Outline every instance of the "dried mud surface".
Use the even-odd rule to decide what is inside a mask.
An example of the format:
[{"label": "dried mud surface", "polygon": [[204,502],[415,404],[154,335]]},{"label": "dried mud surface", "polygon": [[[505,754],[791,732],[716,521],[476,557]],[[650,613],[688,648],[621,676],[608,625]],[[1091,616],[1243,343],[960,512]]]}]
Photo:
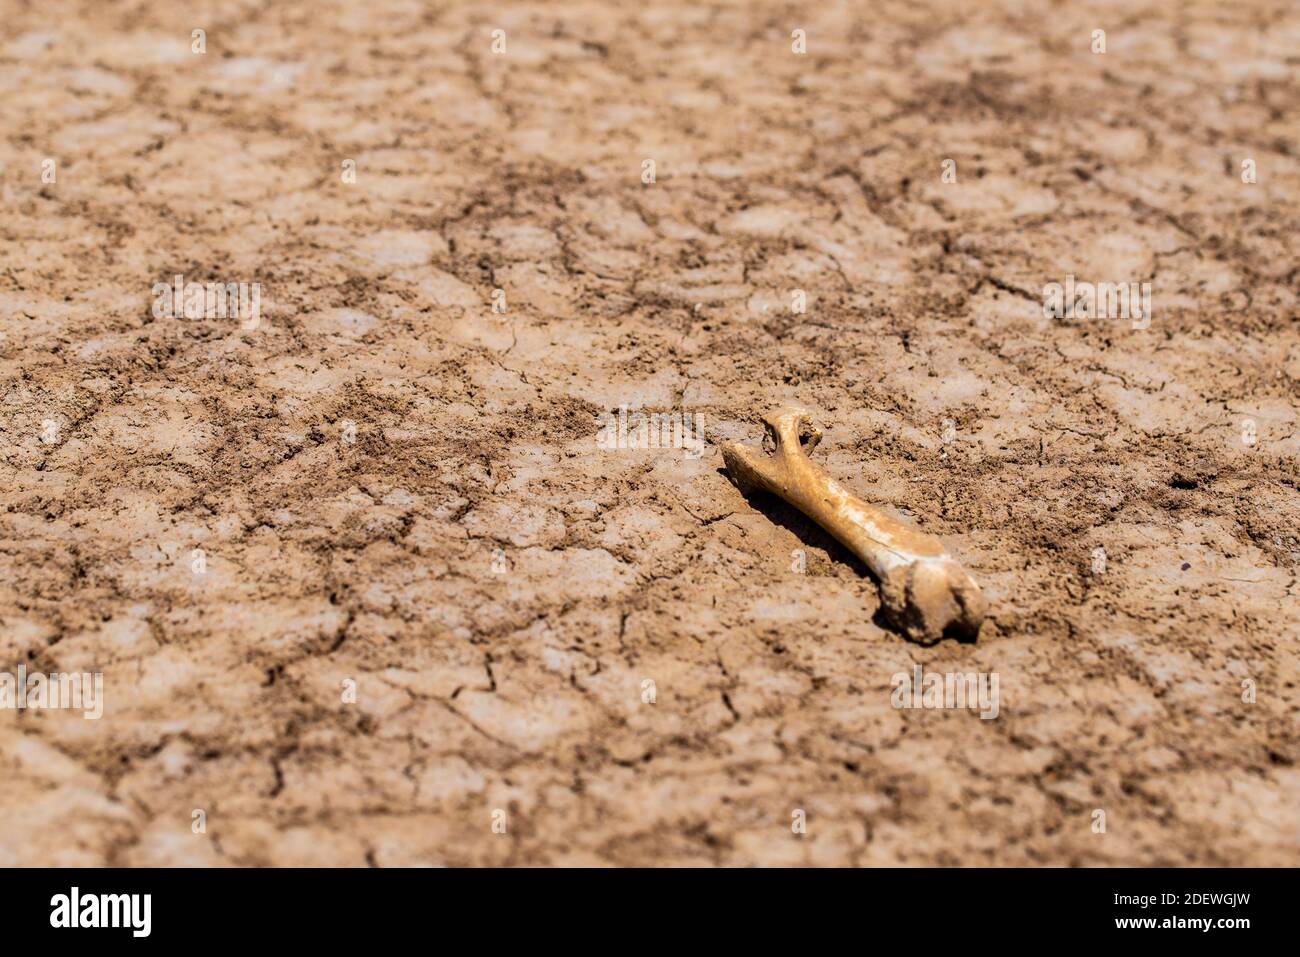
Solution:
[{"label": "dried mud surface", "polygon": [[[1296,330],[1300,11],[1287,3],[825,4],[30,3],[2,0],[0,27],[0,645],[5,669],[104,672],[106,715],[0,712],[0,865],[719,864],[1290,864],[1300,855],[1297,567],[1300,340]],[[854,490],[941,536],[984,585],[993,609],[978,643],[912,644],[875,624],[877,589],[845,552],[783,505],[739,493],[722,470],[718,439],[758,440],[761,412],[790,399],[812,407],[827,435],[814,458]],[[262,283],[262,325],[153,318],[151,287],[179,272],[191,280]],[[1153,282],[1151,325],[1043,318],[1042,287],[1065,278]],[[889,679],[913,668],[1000,674],[1000,716],[892,708]],[[597,449],[597,416],[620,407],[703,414],[708,451]],[[807,30],[808,53],[791,53],[791,30]]]}]

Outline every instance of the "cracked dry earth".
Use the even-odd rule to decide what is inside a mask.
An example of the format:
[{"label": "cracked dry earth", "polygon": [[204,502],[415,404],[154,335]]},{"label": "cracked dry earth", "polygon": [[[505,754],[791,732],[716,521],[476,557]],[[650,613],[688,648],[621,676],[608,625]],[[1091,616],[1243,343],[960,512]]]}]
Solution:
[{"label": "cracked dry earth", "polygon": [[[1284,3],[878,4],[69,3],[4,0],[0,10],[0,642],[5,670],[104,672],[105,715],[0,711],[0,863],[12,865],[589,864],[663,865],[1290,864],[1300,851],[1297,612],[1300,337],[1296,331],[1300,11]],[[983,585],[992,609],[978,642],[919,646],[876,624],[877,588],[845,551],[780,502],[741,494],[724,473],[716,441],[760,439],[760,414],[787,400],[810,406],[827,435],[814,457],[833,477],[942,538]],[[890,676],[914,667],[1000,675],[1000,714],[894,709]],[[192,281],[261,282],[261,323],[154,318],[151,288],[179,273]],[[1064,279],[1152,282],[1152,322],[1046,319],[1041,290]],[[597,449],[597,417],[620,407],[704,415],[707,451]]]}]

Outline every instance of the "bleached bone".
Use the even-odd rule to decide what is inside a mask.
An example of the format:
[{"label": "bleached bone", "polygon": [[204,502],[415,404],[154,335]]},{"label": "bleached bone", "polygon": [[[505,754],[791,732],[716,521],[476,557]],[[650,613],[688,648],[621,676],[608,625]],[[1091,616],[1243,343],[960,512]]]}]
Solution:
[{"label": "bleached bone", "polygon": [[[756,449],[728,442],[720,446],[728,471],[740,484],[776,495],[807,515],[859,557],[877,577],[886,618],[909,638],[929,645],[947,634],[977,635],[988,606],[978,586],[957,561],[951,559],[938,538],[908,527],[854,496],[807,457],[823,437],[805,409],[785,406],[764,417],[776,454],[769,456]],[[811,436],[806,446],[800,443],[800,429],[807,424]]]}]

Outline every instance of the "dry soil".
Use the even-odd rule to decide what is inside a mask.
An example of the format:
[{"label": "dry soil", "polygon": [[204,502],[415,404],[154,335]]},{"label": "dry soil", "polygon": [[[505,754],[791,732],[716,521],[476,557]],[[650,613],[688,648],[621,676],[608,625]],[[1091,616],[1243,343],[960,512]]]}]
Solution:
[{"label": "dry soil", "polygon": [[[753,3],[1,2],[0,47],[0,669],[104,673],[105,714],[0,711],[0,864],[1282,865],[1300,857],[1300,753],[1297,249],[1300,10],[1292,3]],[[985,587],[993,612],[977,642],[919,646],[876,624],[877,588],[850,556],[798,514],[729,483],[715,442],[760,439],[760,414],[787,400],[810,406],[827,435],[814,457],[856,492],[942,537]],[[891,676],[923,669],[999,675],[1000,714],[893,708]],[[153,287],[180,274],[193,281],[260,283],[261,322],[155,317]],[[1044,285],[1076,280],[1151,283],[1150,322],[1045,318]],[[704,416],[707,449],[599,449],[599,417],[620,409]]]}]

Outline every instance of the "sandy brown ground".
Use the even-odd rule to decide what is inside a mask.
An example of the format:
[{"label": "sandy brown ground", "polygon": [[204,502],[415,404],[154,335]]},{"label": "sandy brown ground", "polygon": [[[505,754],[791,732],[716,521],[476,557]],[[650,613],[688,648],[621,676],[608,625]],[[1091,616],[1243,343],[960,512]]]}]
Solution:
[{"label": "sandy brown ground", "polygon": [[[478,3],[0,2],[0,668],[105,673],[105,717],[0,711],[0,864],[1234,864],[1295,864],[1300,850],[1297,564],[1300,343],[1296,328],[1300,9],[1279,3]],[[994,610],[977,643],[912,644],[874,623],[877,589],[845,552],[784,506],[737,492],[716,452],[598,450],[597,415],[619,408],[703,413],[710,440],[760,438],[759,413],[787,399],[811,406],[828,433],[815,458],[850,487],[941,536],[984,585]],[[262,283],[262,326],[154,318],[151,287],[179,272],[191,280]],[[1000,674],[1001,714],[893,709],[890,677],[914,666]],[[1041,289],[1064,278],[1153,282],[1153,322],[1045,320]],[[791,52],[792,30],[807,30],[807,55]]]}]

